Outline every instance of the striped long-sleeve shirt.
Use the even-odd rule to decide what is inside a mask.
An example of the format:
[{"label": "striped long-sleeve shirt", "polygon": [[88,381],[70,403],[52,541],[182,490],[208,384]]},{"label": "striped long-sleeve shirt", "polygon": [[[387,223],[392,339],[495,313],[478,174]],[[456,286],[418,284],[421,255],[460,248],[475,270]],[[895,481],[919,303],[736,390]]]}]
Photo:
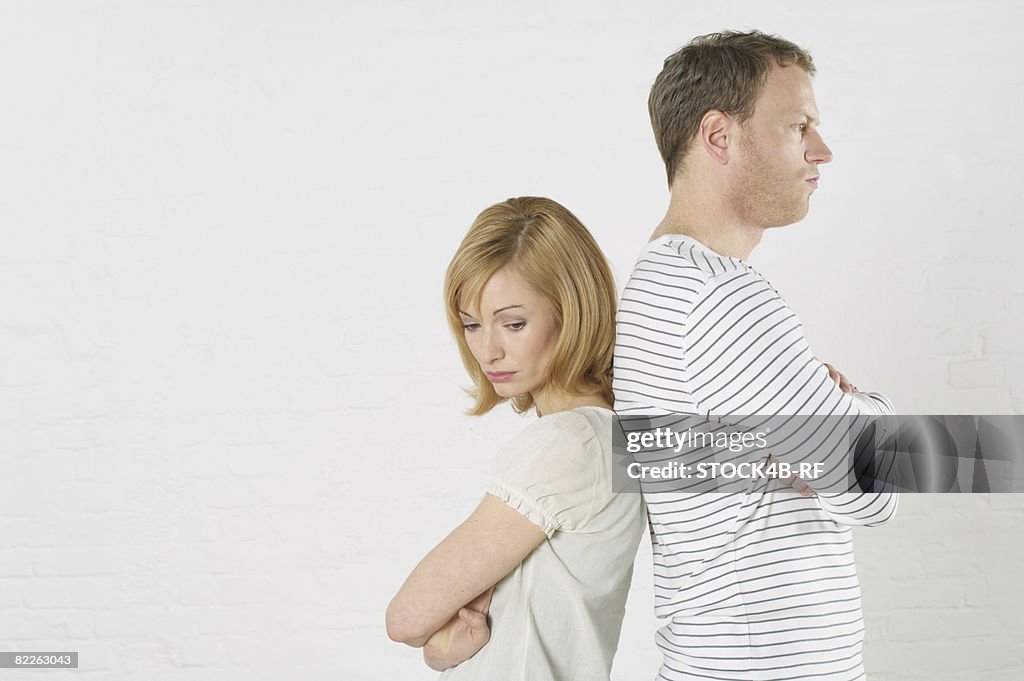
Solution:
[{"label": "striped long-sleeve shirt", "polygon": [[[853,489],[808,497],[793,493],[774,479],[743,493],[663,493],[646,495],[654,555],[656,616],[672,618],[656,635],[663,659],[658,679],[768,680],[821,679],[849,681],[864,678],[861,654],[864,631],[850,525],[878,525],[893,516],[899,495]],[[801,322],[763,276],[740,259],[719,255],[688,236],[668,235],[646,245],[625,288],[618,313],[614,371],[615,410],[621,415],[693,414],[721,419],[749,415],[893,415],[890,401],[876,393],[843,394],[803,338]]]}]

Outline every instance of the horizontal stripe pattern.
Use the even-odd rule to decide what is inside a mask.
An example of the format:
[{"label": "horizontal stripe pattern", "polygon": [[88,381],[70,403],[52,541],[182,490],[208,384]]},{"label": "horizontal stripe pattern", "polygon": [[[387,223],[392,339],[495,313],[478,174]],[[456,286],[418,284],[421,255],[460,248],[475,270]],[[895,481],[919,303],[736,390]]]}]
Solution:
[{"label": "horizontal stripe pattern", "polygon": [[[819,679],[850,681],[864,678],[862,659],[863,624],[850,525],[878,525],[893,516],[899,495],[851,491],[814,497],[797,496],[775,480],[763,480],[741,494],[670,492],[646,496],[653,549],[655,614],[671,620],[656,634],[663,660],[658,679],[770,680]],[[763,276],[743,261],[715,253],[689,237],[674,235],[655,240],[644,249],[623,292],[618,314],[614,370],[615,409],[621,415],[697,414],[721,420],[741,416],[892,414],[892,406],[881,394],[851,396],[840,391],[807,345],[800,320]],[[822,437],[822,447],[838,447],[846,439]],[[785,461],[785,449],[775,455]]]}]

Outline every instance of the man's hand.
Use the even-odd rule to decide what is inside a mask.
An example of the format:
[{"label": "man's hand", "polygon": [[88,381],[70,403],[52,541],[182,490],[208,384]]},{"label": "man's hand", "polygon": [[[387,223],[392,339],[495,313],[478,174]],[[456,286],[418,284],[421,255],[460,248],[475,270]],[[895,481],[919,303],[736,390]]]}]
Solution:
[{"label": "man's hand", "polygon": [[[803,496],[811,496],[816,493],[809,485],[800,478],[791,474],[786,477],[779,476],[779,480],[782,484],[789,485]],[[770,453],[767,460],[769,465],[774,464],[777,468],[779,461]]]},{"label": "man's hand", "polygon": [[847,380],[845,376],[836,369],[831,364],[823,363],[828,370],[830,376],[836,383],[843,392],[849,392],[856,393],[860,391]]},{"label": "man's hand", "polygon": [[494,588],[493,586],[462,608],[440,629],[427,640],[423,647],[424,662],[434,671],[443,671],[468,659],[481,649],[489,640],[490,632],[487,622],[487,615]]}]

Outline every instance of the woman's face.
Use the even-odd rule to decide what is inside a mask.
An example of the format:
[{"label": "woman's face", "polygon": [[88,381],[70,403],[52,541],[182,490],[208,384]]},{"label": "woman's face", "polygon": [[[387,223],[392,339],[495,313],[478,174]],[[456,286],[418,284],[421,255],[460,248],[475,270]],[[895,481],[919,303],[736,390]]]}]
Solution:
[{"label": "woman's face", "polygon": [[508,267],[496,272],[485,284],[480,299],[480,309],[460,309],[465,338],[474,357],[499,396],[508,398],[538,391],[545,383],[549,363],[559,331],[553,309],[544,297],[532,289],[518,273]]}]

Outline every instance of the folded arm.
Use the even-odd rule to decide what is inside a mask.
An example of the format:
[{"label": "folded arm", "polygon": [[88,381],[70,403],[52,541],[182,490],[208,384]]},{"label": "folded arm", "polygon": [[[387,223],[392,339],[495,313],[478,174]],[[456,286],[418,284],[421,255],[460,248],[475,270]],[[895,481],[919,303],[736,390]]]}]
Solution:
[{"label": "folded arm", "polygon": [[857,391],[835,368],[816,360],[807,343],[799,320],[766,281],[750,271],[712,277],[700,293],[689,318],[682,356],[688,358],[688,380],[700,413],[723,423],[741,423],[771,426],[770,451],[775,460],[791,464],[822,462],[824,477],[804,480],[816,494],[820,508],[838,524],[873,525],[889,519],[896,510],[897,497],[886,483],[865,491],[851,473],[869,469],[876,480],[889,481],[894,473],[892,464],[876,446],[884,441],[891,426],[892,407],[883,396]]},{"label": "folded arm", "polygon": [[440,629],[456,617],[462,608],[482,595],[513,570],[546,538],[545,532],[523,515],[489,493],[473,513],[421,561],[409,576],[389,605],[386,616],[387,631],[390,639],[420,648]]},{"label": "folded arm", "polygon": [[851,396],[858,405],[860,413],[877,417],[854,453],[855,467],[862,462],[872,469],[865,479],[873,482],[876,488],[870,490],[858,488],[846,492],[830,493],[820,493],[816,496],[820,508],[838,523],[848,525],[875,526],[883,524],[894,516],[898,508],[899,494],[893,491],[895,479],[895,456],[886,440],[891,437],[897,426],[892,403],[880,393],[857,393]]},{"label": "folded arm", "polygon": [[428,667],[436,671],[442,671],[457,665],[473,656],[490,640],[490,630],[487,623],[489,603],[495,587],[491,587],[477,598],[459,610],[457,614],[439,630],[434,632],[423,646],[423,658]]}]

